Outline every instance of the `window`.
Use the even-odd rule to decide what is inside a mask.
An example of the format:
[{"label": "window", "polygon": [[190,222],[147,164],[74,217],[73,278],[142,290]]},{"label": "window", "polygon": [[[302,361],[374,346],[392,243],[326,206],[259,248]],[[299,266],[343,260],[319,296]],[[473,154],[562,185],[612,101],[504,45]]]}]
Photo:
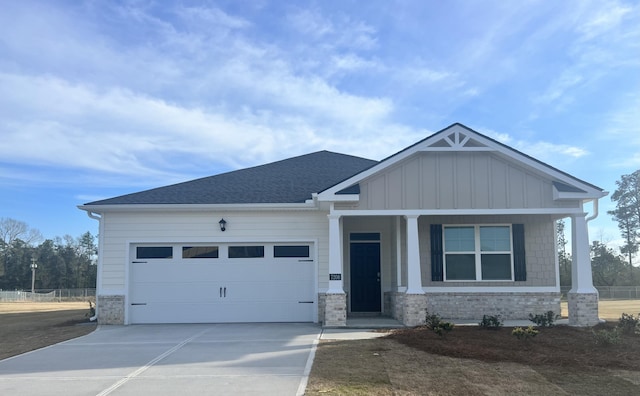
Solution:
[{"label": "window", "polygon": [[182,249],[182,258],[186,259],[197,258],[219,258],[219,251],[218,246],[197,246],[193,247],[189,246],[183,246]]},{"label": "window", "polygon": [[229,258],[260,258],[264,257],[264,246],[229,246]]},{"label": "window", "polygon": [[150,246],[148,247],[136,247],[136,259],[169,259],[173,258],[173,248],[170,246]]},{"label": "window", "polygon": [[493,280],[512,280],[513,269],[511,234],[511,226],[477,226],[445,226],[443,232],[444,246],[445,276],[446,280],[466,281]]},{"label": "window", "polygon": [[309,245],[292,246],[274,246],[274,258],[294,258],[298,257],[309,258]]},{"label": "window", "polygon": [[353,241],[379,241],[380,239],[380,233],[351,233],[350,236],[350,240]]}]

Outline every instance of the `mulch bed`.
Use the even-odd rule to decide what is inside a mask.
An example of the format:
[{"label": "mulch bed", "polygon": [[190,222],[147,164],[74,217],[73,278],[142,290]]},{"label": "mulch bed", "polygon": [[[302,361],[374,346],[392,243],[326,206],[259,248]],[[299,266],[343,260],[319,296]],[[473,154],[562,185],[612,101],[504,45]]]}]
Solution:
[{"label": "mulch bed", "polygon": [[640,335],[623,335],[621,344],[615,345],[597,345],[593,331],[615,328],[615,323],[605,323],[592,328],[578,328],[566,326],[557,326],[549,328],[539,328],[538,336],[525,340],[520,340],[511,334],[513,328],[486,329],[475,326],[458,326],[445,336],[441,337],[425,326],[394,331],[389,337],[403,344],[428,353],[458,358],[474,359],[489,362],[512,362],[535,366],[552,366],[586,370],[606,368],[640,371]]}]

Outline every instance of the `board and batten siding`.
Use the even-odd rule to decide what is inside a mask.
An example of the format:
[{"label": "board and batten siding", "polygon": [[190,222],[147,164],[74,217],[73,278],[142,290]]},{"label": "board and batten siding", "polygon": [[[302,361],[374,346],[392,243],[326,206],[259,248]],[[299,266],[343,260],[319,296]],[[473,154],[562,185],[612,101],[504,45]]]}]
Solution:
[{"label": "board and batten siding", "polygon": [[[243,243],[243,241],[258,242],[274,242],[292,240],[313,242],[318,241],[318,269],[320,274],[328,274],[328,220],[326,212],[316,211],[292,211],[204,212],[166,212],[126,213],[109,212],[102,215],[104,238],[101,250],[102,258],[101,289],[103,294],[109,294],[109,291],[125,291],[126,267],[129,257],[129,244],[138,242],[155,243],[210,243]],[[227,230],[221,233],[218,222],[222,217],[227,221]],[[328,279],[321,278],[320,287],[328,288]]]},{"label": "board and batten siding", "polygon": [[576,207],[576,202],[554,201],[552,180],[546,179],[532,169],[526,169],[489,152],[428,152],[415,155],[389,169],[363,180],[360,184],[360,201],[351,209],[370,210],[399,209],[502,209],[563,208]]}]

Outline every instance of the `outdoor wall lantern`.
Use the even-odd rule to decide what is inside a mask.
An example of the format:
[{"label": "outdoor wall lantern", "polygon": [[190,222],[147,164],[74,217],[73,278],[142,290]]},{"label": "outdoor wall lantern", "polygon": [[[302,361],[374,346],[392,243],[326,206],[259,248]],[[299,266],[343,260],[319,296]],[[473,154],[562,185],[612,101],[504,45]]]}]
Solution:
[{"label": "outdoor wall lantern", "polygon": [[223,218],[219,221],[220,229],[223,233],[226,229],[226,225],[227,223]]}]

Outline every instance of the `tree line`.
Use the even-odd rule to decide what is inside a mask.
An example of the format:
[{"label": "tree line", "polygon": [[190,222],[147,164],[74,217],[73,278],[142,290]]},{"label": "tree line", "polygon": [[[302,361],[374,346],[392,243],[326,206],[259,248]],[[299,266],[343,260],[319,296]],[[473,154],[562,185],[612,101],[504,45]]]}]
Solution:
[{"label": "tree line", "polygon": [[67,235],[45,240],[37,229],[31,228],[24,222],[9,218],[0,218],[0,290],[30,290],[32,279],[31,263],[37,264],[34,289],[94,288],[96,284],[97,264],[97,248],[96,239],[91,233],[87,232],[76,238]]},{"label": "tree line", "polygon": [[[636,257],[640,247],[640,169],[630,174],[621,176],[620,180],[616,181],[616,189],[610,199],[617,204],[615,209],[607,212],[617,223],[624,243],[620,247],[618,251],[610,247],[603,241],[593,241],[590,248],[594,286],[634,286],[640,283],[640,267],[636,266]],[[560,266],[560,281],[562,286],[571,286],[571,254],[567,252],[567,241],[564,234],[565,224],[564,220],[558,220],[557,225],[558,258]]]}]

